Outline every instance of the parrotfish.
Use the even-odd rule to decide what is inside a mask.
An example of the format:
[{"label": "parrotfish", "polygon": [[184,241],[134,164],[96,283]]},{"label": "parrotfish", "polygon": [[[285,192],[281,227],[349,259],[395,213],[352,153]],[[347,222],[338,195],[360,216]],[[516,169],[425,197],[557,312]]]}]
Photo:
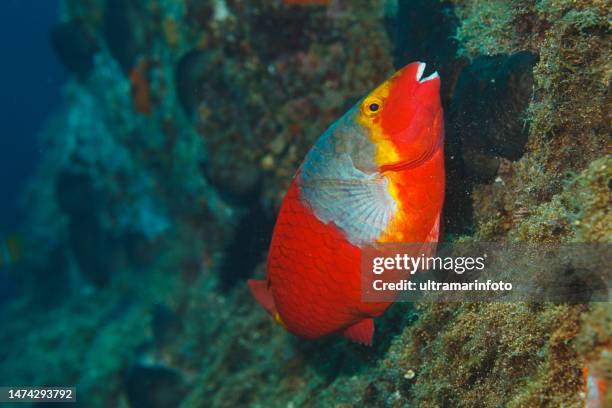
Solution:
[{"label": "parrotfish", "polygon": [[361,300],[361,255],[364,248],[386,243],[433,243],[438,242],[445,184],[443,112],[440,101],[440,79],[437,72],[423,78],[426,63],[414,62],[404,67],[362,99],[324,132],[306,156],[296,173],[281,205],[273,233],[267,261],[267,276],[265,280],[250,280],[248,284],[253,296],[274,319],[288,331],[303,338],[312,339],[338,333],[358,343],[372,345],[374,331],[373,318],[380,316],[389,306],[389,302],[370,303]]}]

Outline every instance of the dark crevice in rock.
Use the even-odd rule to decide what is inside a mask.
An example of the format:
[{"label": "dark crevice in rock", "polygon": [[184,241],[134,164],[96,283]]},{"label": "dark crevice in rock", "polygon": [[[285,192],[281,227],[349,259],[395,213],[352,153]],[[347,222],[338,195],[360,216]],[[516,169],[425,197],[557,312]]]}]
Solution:
[{"label": "dark crevice in rock", "polygon": [[235,286],[243,284],[246,279],[252,276],[254,268],[263,261],[270,241],[274,224],[274,218],[270,211],[265,209],[255,202],[241,218],[233,234],[233,238],[225,248],[223,262],[220,268],[219,275],[220,287],[223,292],[227,292]]},{"label": "dark crevice in rock", "polygon": [[94,56],[99,48],[94,37],[90,34],[85,26],[84,22],[78,19],[74,19],[67,22],[61,23],[51,28],[49,32],[50,41],[55,53],[60,61],[68,71],[76,75],[79,80],[86,80],[94,66]]},{"label": "dark crevice in rock", "polygon": [[473,206],[471,194],[474,183],[490,182],[494,180],[503,159],[517,160],[523,155],[529,131],[528,125],[525,121],[525,110],[531,98],[533,83],[532,69],[537,61],[536,56],[528,52],[521,52],[511,55],[484,56],[476,58],[470,64],[466,59],[457,57],[457,42],[455,38],[458,21],[450,2],[417,1],[400,1],[396,18],[386,21],[395,47],[394,58],[397,69],[412,61],[422,61],[427,63],[429,73],[436,69],[442,77],[441,99],[445,113],[446,139],[445,143],[447,187],[444,214],[444,231],[451,235],[471,233],[473,229]]}]

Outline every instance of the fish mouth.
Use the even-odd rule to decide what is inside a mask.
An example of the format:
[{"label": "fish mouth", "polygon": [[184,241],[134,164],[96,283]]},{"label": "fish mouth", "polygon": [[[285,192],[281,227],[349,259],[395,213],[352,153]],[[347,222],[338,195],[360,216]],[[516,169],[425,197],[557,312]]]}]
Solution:
[{"label": "fish mouth", "polygon": [[439,77],[439,74],[435,71],[427,77],[423,78],[422,77],[426,67],[426,63],[422,62],[419,62],[418,64],[416,75],[416,81],[420,84],[421,84]]}]

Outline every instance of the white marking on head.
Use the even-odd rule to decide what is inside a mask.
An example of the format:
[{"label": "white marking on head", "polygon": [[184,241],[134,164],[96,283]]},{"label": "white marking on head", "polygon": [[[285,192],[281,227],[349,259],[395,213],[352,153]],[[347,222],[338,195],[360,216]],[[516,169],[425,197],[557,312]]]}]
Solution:
[{"label": "white marking on head", "polygon": [[427,77],[419,81],[419,83],[423,83],[425,82],[439,77],[439,75],[436,70],[435,72],[430,75]]},{"label": "white marking on head", "polygon": [[419,82],[423,74],[426,67],[426,63],[420,62],[419,63],[416,74],[416,78],[417,82]]}]

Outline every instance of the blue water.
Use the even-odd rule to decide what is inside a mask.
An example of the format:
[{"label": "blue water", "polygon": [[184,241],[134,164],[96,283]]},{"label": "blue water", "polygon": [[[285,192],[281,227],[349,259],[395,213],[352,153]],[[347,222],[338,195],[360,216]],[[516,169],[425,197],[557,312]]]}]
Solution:
[{"label": "blue water", "polygon": [[42,153],[37,144],[37,135],[47,117],[59,105],[61,98],[61,88],[66,76],[54,55],[48,39],[48,29],[58,21],[59,9],[59,0],[3,0],[0,4],[0,50],[1,54],[0,75],[0,126],[2,130],[0,137],[0,198],[0,236],[16,228],[23,215],[16,198],[20,195],[26,181],[33,172]]}]

